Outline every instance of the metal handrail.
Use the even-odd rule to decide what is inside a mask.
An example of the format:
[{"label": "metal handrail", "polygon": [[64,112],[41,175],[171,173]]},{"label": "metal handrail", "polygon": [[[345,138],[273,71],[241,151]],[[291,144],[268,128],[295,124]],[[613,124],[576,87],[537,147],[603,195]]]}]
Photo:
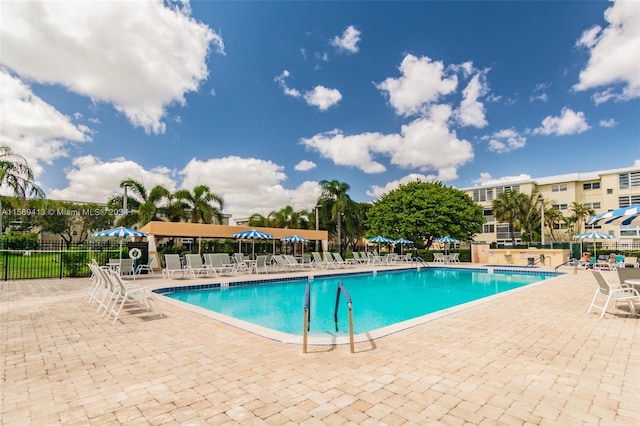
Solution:
[{"label": "metal handrail", "polygon": [[340,283],[339,281],[337,290],[335,307],[334,314],[334,318],[336,333],[338,330],[338,318],[337,320],[340,294],[343,293],[347,301],[348,310],[349,316],[349,326],[350,348],[350,352],[354,354],[354,343],[353,320],[353,316],[352,301],[351,297],[341,281]]},{"label": "metal handrail", "polygon": [[306,286],[304,300],[304,310],[303,333],[303,353],[307,353],[307,341],[308,333],[310,326],[310,308],[311,304],[310,299],[310,283],[311,282],[307,281]]}]

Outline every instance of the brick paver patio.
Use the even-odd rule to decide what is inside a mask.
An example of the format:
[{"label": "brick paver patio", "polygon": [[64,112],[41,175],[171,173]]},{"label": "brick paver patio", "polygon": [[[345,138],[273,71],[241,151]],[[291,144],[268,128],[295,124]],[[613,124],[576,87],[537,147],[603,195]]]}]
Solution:
[{"label": "brick paver patio", "polygon": [[[373,341],[355,344],[356,354],[350,354],[348,345],[310,347],[310,353],[303,354],[300,346],[272,341],[160,301],[166,317],[160,319],[129,309],[113,327],[97,315],[83,300],[89,279],[77,279],[0,282],[1,369],[2,373],[0,419],[1,425],[88,424],[302,424],[420,424],[572,425],[577,424],[640,425],[640,321],[623,310],[610,309],[605,318],[585,313],[597,284],[589,272],[567,270],[563,277]],[[146,278],[138,281],[153,287],[169,283]],[[617,282],[615,272],[606,273]]]}]

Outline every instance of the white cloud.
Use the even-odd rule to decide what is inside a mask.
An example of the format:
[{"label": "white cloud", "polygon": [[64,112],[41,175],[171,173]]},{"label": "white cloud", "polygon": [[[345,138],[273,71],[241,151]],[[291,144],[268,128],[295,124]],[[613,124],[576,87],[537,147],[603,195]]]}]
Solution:
[{"label": "white cloud", "polygon": [[91,132],[88,127],[73,123],[71,118],[63,114],[34,94],[30,87],[11,75],[4,69],[0,68],[0,138],[15,152],[26,158],[36,177],[43,171],[41,162],[50,163],[57,158],[67,156],[67,147],[70,142],[85,142],[91,140]]},{"label": "white cloud", "polygon": [[303,160],[296,164],[294,168],[297,171],[308,171],[313,169],[317,167],[316,163],[307,160]]},{"label": "white cloud", "polygon": [[485,117],[485,110],[484,106],[478,99],[486,94],[488,90],[486,82],[483,73],[475,74],[463,91],[463,98],[460,104],[459,108],[456,112],[456,117],[459,123],[464,126],[473,126],[479,128],[483,128],[488,124]]},{"label": "white cloud", "polygon": [[488,141],[489,150],[499,153],[504,153],[523,148],[526,144],[527,139],[523,136],[513,129],[504,129],[490,135],[482,137],[481,140]]},{"label": "white cloud", "polygon": [[310,91],[306,91],[304,95],[298,90],[287,86],[286,80],[290,75],[289,70],[285,70],[273,80],[278,83],[286,95],[298,98],[303,97],[307,104],[314,107],[318,107],[321,111],[325,111],[332,106],[337,104],[342,99],[342,95],[339,90],[329,88],[319,85]]},{"label": "white cloud", "polygon": [[479,178],[473,180],[473,185],[479,186],[490,185],[495,185],[506,184],[525,181],[531,179],[531,176],[526,174],[522,174],[514,176],[506,176],[498,178],[494,178],[487,172],[481,173]]},{"label": "white cloud", "polygon": [[230,213],[236,218],[247,217],[254,213],[266,214],[275,209],[279,209],[286,205],[293,205],[296,210],[313,208],[321,193],[321,189],[318,183],[307,181],[292,189],[285,188],[282,184],[286,179],[283,167],[270,161],[252,158],[243,158],[235,156],[211,159],[205,161],[193,159],[178,173],[184,177],[180,187],[191,188],[199,184],[207,184],[212,191],[222,196],[225,202],[224,213]]},{"label": "white cloud", "polygon": [[611,118],[610,119],[602,120],[599,121],[599,125],[602,127],[609,128],[615,127],[618,124],[615,119]]},{"label": "white cloud", "polygon": [[208,77],[206,60],[211,42],[218,52],[224,54],[224,46],[222,38],[206,26],[189,16],[188,2],[184,3],[185,7],[165,7],[162,1],[134,1],[130,2],[88,1],[77,2],[13,1],[3,3],[0,18],[0,36],[2,40],[2,64],[17,73],[22,78],[45,84],[58,84],[73,92],[89,98],[93,101],[112,104],[117,111],[122,112],[133,125],[142,127],[146,132],[163,133],[166,127],[164,121],[167,106],[173,104],[185,104],[185,93],[198,90],[200,82]]},{"label": "white cloud", "polygon": [[173,172],[165,167],[158,167],[151,170],[145,170],[143,166],[133,161],[122,158],[118,158],[107,161],[103,161],[91,155],[74,158],[71,169],[65,171],[68,182],[68,187],[61,189],[53,189],[47,192],[48,198],[60,200],[105,202],[112,196],[122,194],[118,183],[127,178],[131,178],[140,182],[149,190],[156,185],[162,185],[171,191],[175,191],[175,183],[171,176]]},{"label": "white cloud", "polygon": [[285,70],[279,75],[273,79],[279,84],[283,91],[286,95],[298,98],[302,95],[298,90],[287,87],[286,80],[290,75],[289,70]]},{"label": "white cloud", "polygon": [[563,135],[578,134],[590,129],[583,112],[575,112],[569,108],[565,107],[561,111],[561,115],[557,117],[548,116],[542,120],[542,126],[533,130],[533,134],[554,135]]},{"label": "white cloud", "polygon": [[459,140],[455,133],[447,128],[446,123],[452,112],[448,106],[433,107],[431,116],[418,119],[402,127],[399,134],[364,133],[355,135],[345,135],[338,129],[329,132],[321,133],[300,142],[308,148],[319,152],[321,156],[332,160],[335,164],[356,167],[367,173],[380,173],[385,171],[386,167],[374,158],[378,156],[389,156],[391,164],[404,168],[415,168],[421,171],[435,170],[443,181],[457,178],[455,169],[473,158],[473,150],[471,144],[465,140]]},{"label": "white cloud", "polygon": [[366,193],[369,196],[376,199],[380,198],[383,195],[397,188],[401,185],[409,183],[415,181],[419,180],[425,182],[440,180],[436,176],[430,175],[430,176],[419,174],[412,173],[401,178],[397,180],[391,181],[383,186],[373,185],[370,188]]},{"label": "white cloud", "polygon": [[575,90],[582,91],[604,86],[622,84],[622,89],[619,93],[610,87],[599,93],[594,94],[593,100],[597,103],[605,102],[610,99],[621,100],[627,100],[640,97],[640,62],[638,52],[640,52],[640,2],[634,1],[617,1],[605,11],[604,15],[608,25],[605,29],[595,26],[585,31],[577,42],[576,46],[588,48],[590,55],[588,63],[580,73],[578,83],[573,86]]},{"label": "white cloud", "polygon": [[313,90],[305,92],[304,98],[308,105],[318,107],[321,111],[325,111],[332,106],[337,104],[342,98],[342,96],[339,90],[323,87],[325,86],[317,85]]},{"label": "white cloud", "polygon": [[340,50],[346,51],[350,53],[356,53],[360,50],[357,44],[360,42],[360,36],[361,32],[352,25],[346,28],[342,35],[343,36],[335,36],[331,43],[332,45],[336,47]]},{"label": "white cloud", "polygon": [[427,57],[418,58],[408,53],[403,60],[399,68],[402,75],[398,79],[388,78],[375,86],[380,90],[387,93],[391,105],[399,115],[408,116],[424,112],[425,107],[439,100],[441,96],[449,94],[455,91],[457,84],[457,78],[456,74],[449,76],[445,75],[444,64],[440,61],[433,61]]},{"label": "white cloud", "polygon": [[549,97],[545,90],[551,87],[551,83],[538,83],[530,96],[530,102],[536,101],[549,102]]}]

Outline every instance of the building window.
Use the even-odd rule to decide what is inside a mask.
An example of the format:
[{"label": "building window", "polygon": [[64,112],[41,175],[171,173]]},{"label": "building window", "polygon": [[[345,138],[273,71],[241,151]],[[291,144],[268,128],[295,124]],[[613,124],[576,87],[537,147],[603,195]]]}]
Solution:
[{"label": "building window", "polygon": [[567,184],[561,184],[559,185],[553,185],[552,188],[552,192],[568,191],[567,190]]},{"label": "building window", "polygon": [[473,201],[476,202],[481,202],[492,201],[493,199],[493,189],[491,188],[488,189],[484,188],[486,189],[481,189],[473,190]]},{"label": "building window", "polygon": [[622,196],[618,197],[619,199],[619,208],[628,207],[635,204],[640,204],[640,195],[631,195],[629,196]]},{"label": "building window", "polygon": [[496,194],[498,195],[503,192],[509,192],[511,191],[516,192],[520,192],[519,187],[519,185],[508,185],[510,186],[505,186],[496,188]]},{"label": "building window", "polygon": [[601,208],[601,203],[599,202],[594,202],[592,203],[583,203],[584,207],[594,209],[592,210],[597,210]]},{"label": "building window", "polygon": [[626,189],[634,187],[640,187],[640,172],[631,172],[629,173],[625,173],[619,174],[619,185],[620,189]]},{"label": "building window", "polygon": [[553,204],[552,207],[558,210],[562,211],[564,210],[568,210],[568,204],[564,203],[560,204]]},{"label": "building window", "polygon": [[600,189],[600,182],[593,182],[591,183],[587,183],[583,184],[583,190],[591,190]]},{"label": "building window", "polygon": [[491,233],[491,234],[495,233],[495,225],[493,224],[484,224],[483,227],[483,233]]}]

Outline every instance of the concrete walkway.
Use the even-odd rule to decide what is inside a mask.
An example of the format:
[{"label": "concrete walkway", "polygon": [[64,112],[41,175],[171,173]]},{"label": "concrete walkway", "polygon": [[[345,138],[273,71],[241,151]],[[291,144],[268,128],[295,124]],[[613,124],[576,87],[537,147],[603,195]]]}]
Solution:
[{"label": "concrete walkway", "polygon": [[[77,279],[0,282],[0,344],[1,350],[0,423],[4,425],[169,424],[300,424],[304,425],[381,424],[429,424],[572,425],[577,424],[640,425],[640,320],[621,309],[610,308],[605,318],[585,313],[597,284],[589,272],[566,269],[567,275],[382,338],[356,344],[356,354],[350,354],[348,346],[314,346],[304,355],[300,346],[275,342],[161,301],[166,317],[159,319],[143,311],[128,309],[114,327],[99,317],[83,300],[89,279]],[[170,282],[145,278],[137,281],[154,288]],[[196,280],[177,280],[170,283],[192,284]],[[612,281],[618,281],[615,272],[606,272]]]}]

